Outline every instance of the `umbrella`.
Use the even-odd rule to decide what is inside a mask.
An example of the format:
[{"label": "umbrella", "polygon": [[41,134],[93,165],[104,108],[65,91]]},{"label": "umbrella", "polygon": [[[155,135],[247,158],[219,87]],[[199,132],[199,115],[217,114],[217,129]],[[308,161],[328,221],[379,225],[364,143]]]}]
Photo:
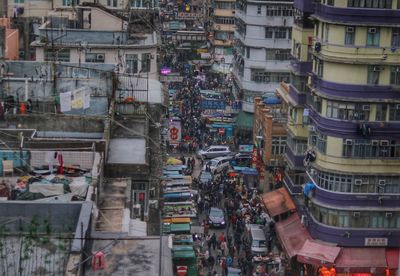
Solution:
[{"label": "umbrella", "polygon": [[166,163],[168,165],[181,165],[184,163],[180,160],[175,158],[169,158]]}]

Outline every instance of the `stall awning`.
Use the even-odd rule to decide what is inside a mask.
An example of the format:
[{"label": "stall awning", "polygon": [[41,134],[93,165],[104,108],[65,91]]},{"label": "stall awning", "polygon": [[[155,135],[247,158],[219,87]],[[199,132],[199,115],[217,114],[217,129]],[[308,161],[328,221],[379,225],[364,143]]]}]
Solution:
[{"label": "stall awning", "polygon": [[362,270],[368,271],[372,268],[386,268],[387,266],[386,255],[385,248],[369,248],[342,248],[340,253],[335,262],[337,268],[344,269],[357,272],[362,272]]},{"label": "stall awning", "polygon": [[265,206],[268,211],[269,215],[273,217],[296,209],[296,207],[291,197],[287,191],[284,187],[278,189],[263,195],[263,201]]},{"label": "stall awning", "polygon": [[388,268],[393,269],[398,269],[399,267],[399,258],[400,250],[397,248],[387,248],[386,251],[386,257]]},{"label": "stall awning", "polygon": [[295,257],[303,246],[307,239],[311,239],[311,238],[306,228],[302,225],[298,214],[294,213],[287,219],[276,223],[276,231],[280,241],[284,248],[289,258]]},{"label": "stall awning", "polygon": [[299,262],[306,263],[317,266],[328,263],[333,265],[341,249],[340,247],[325,244],[312,240],[306,240],[302,247],[297,254],[297,258]]},{"label": "stall awning", "polygon": [[252,130],[253,128],[253,114],[242,111],[240,111],[236,119],[236,125],[235,123],[236,128],[241,129],[248,130]]}]

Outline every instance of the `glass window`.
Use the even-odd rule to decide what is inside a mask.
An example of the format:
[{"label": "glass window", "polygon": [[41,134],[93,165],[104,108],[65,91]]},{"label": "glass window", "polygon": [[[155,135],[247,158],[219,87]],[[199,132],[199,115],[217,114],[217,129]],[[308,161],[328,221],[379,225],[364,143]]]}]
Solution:
[{"label": "glass window", "polygon": [[389,107],[389,121],[400,121],[400,104],[390,104]]},{"label": "glass window", "polygon": [[104,63],[105,61],[105,54],[103,53],[86,53],[85,56],[85,62],[90,63]]},{"label": "glass window", "polygon": [[290,59],[291,51],[290,49],[266,49],[266,59],[269,60],[288,60]]},{"label": "glass window", "polygon": [[376,115],[375,120],[378,121],[386,121],[387,109],[387,104],[376,104]]},{"label": "glass window", "polygon": [[354,45],[355,41],[355,27],[351,26],[346,26],[345,29],[345,45]]},{"label": "glass window", "polygon": [[400,66],[391,66],[390,85],[400,85]]},{"label": "glass window", "polygon": [[380,29],[377,27],[368,27],[367,30],[367,38],[366,45],[368,46],[372,46],[376,47],[379,46],[380,42]]},{"label": "glass window", "polygon": [[387,9],[391,9],[392,5],[392,0],[348,0],[347,5],[349,6],[347,7],[364,8],[376,8]]},{"label": "glass window", "polygon": [[260,15],[262,10],[262,6],[261,5],[257,5],[257,14]]},{"label": "glass window", "polygon": [[273,34],[274,30],[272,27],[266,27],[265,30],[265,38],[273,38]]},{"label": "glass window", "polygon": [[274,37],[276,39],[283,39],[287,38],[287,36],[288,28],[280,27],[279,28],[275,28]]},{"label": "glass window", "polygon": [[50,49],[46,49],[48,50],[45,50],[45,61],[57,61],[66,62],[70,62],[70,50],[68,49],[63,49],[59,50],[55,49],[54,51]]},{"label": "glass window", "polygon": [[214,18],[215,23],[218,24],[223,24],[234,25],[235,23],[235,18],[233,17],[228,17],[218,16]]},{"label": "glass window", "polygon": [[149,53],[144,53],[146,54],[142,54],[141,61],[141,72],[150,72],[151,56]]},{"label": "glass window", "polygon": [[128,54],[126,55],[127,73],[135,74],[138,73],[138,55],[136,54]]},{"label": "glass window", "polygon": [[118,5],[118,0],[107,0],[107,6],[112,7],[117,7]]},{"label": "glass window", "polygon": [[293,15],[293,10],[291,6],[285,5],[267,5],[266,8],[267,9],[266,14],[268,17],[273,16],[288,16],[288,17]]},{"label": "glass window", "polygon": [[400,47],[400,28],[392,28],[392,29],[391,46],[394,47]]},{"label": "glass window", "polygon": [[284,153],[285,152],[286,142],[286,136],[273,136],[272,139],[272,146],[271,151],[272,155],[280,155]]},{"label": "glass window", "polygon": [[368,84],[372,84],[376,85],[379,84],[379,79],[381,68],[379,66],[373,65],[369,65],[368,67],[367,82]]}]

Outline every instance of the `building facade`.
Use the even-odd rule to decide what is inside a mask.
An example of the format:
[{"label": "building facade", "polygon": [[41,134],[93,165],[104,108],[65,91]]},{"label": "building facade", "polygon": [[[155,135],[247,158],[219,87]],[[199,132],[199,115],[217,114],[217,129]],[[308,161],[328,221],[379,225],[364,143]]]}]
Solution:
[{"label": "building facade", "polygon": [[213,58],[217,62],[213,69],[216,71],[223,73],[229,73],[231,68],[233,57],[233,52],[232,54],[234,36],[235,24],[235,0],[226,0],[222,1],[218,0],[214,0],[212,4],[212,22],[210,36],[210,40],[212,47]]},{"label": "building facade", "polygon": [[[290,84],[282,83],[276,91],[288,109],[287,140],[285,156],[286,165],[283,183],[296,200],[302,223],[313,239],[333,244],[341,248],[333,262],[340,273],[370,273],[374,275],[398,275],[398,261],[391,262],[391,258],[398,260],[400,239],[400,219],[398,198],[400,191],[400,148],[400,111],[400,81],[400,35],[398,21],[394,18],[400,18],[399,3],[390,1],[360,2],[350,0],[320,1],[294,0],[294,17]],[[362,260],[356,266],[352,254]],[[310,264],[309,260],[297,257],[301,262]]]},{"label": "building facade", "polygon": [[282,1],[278,3],[271,1],[257,1],[244,0],[236,2],[236,23],[234,47],[233,73],[235,86],[234,92],[238,94],[242,100],[242,107],[243,111],[254,113],[254,97],[263,95],[269,93],[274,93],[276,89],[281,81],[289,82],[289,69],[288,69],[291,47],[293,12],[292,2],[288,1]]}]

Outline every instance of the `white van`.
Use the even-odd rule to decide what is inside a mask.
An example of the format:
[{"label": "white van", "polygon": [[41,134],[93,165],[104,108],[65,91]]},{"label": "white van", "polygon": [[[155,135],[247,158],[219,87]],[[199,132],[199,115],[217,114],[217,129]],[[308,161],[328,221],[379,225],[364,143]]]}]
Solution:
[{"label": "white van", "polygon": [[197,158],[202,158],[206,159],[213,158],[230,155],[231,153],[229,146],[219,145],[214,145],[216,146],[211,146],[198,151],[196,154]]},{"label": "white van", "polygon": [[256,227],[255,226],[250,228],[250,233],[251,249],[251,253],[255,256],[264,256],[268,254],[268,250],[267,241],[265,236],[264,231],[262,226]]},{"label": "white van", "polygon": [[232,159],[232,157],[217,157],[219,158],[215,158],[207,162],[205,166],[204,164],[203,170],[206,170],[206,166],[209,165],[211,173],[213,174],[221,172],[224,168],[228,168],[230,166],[230,162]]}]

